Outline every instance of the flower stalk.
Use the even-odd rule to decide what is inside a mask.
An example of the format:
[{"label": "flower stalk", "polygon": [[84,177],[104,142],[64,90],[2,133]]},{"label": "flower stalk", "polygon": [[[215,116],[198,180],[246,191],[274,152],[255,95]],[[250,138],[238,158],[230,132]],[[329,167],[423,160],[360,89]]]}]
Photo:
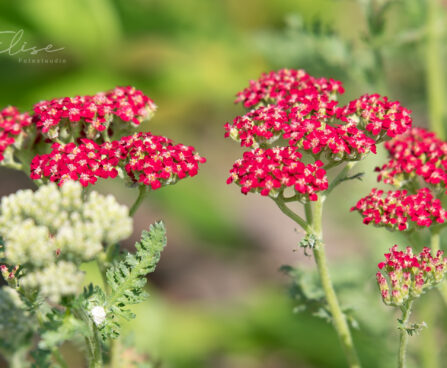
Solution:
[{"label": "flower stalk", "polygon": [[409,300],[401,307],[402,313],[402,317],[401,322],[402,326],[400,328],[400,341],[399,345],[398,364],[399,368],[406,368],[406,355],[409,336],[407,329],[408,324],[411,314],[412,310],[413,300]]},{"label": "flower stalk", "polygon": [[145,186],[139,186],[139,193],[136,200],[135,201],[129,211],[129,216],[132,217],[133,217],[136,212],[144,200],[145,197],[147,192]]},{"label": "flower stalk", "polygon": [[325,197],[321,195],[314,205],[312,228],[317,239],[317,244],[313,251],[316,263],[327,302],[332,316],[333,324],[344,350],[350,368],[360,367],[360,363],[354,346],[352,336],[345,316],[342,310],[333,286],[329,271],[325,249],[325,245],[323,241],[322,223],[323,205]]},{"label": "flower stalk", "polygon": [[[307,232],[305,234],[313,234],[317,240],[317,243],[313,249],[313,253],[323,289],[329,308],[332,318],[333,324],[345,354],[350,368],[357,368],[361,367],[354,345],[351,333],[345,316],[342,310],[331,279],[323,239],[322,221],[323,213],[323,205],[326,198],[324,195],[320,195],[313,206],[308,201],[305,206],[306,221],[301,217],[290,209],[281,199],[274,199],[281,211],[294,221]],[[343,172],[347,173],[349,169]]]}]

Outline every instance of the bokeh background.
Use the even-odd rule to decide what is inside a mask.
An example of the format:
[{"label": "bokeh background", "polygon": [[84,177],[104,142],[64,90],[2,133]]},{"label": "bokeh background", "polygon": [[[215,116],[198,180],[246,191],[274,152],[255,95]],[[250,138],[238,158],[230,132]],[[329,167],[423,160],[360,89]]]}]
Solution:
[{"label": "bokeh background", "polygon": [[[176,141],[195,146],[208,160],[196,177],[151,193],[137,212],[134,235],[124,246],[131,248],[141,231],[155,220],[163,219],[167,227],[169,241],[156,272],[150,276],[150,300],[135,308],[138,318],[125,326],[126,357],[141,355],[155,367],[178,368],[245,368],[344,367],[345,362],[334,331],[326,321],[309,311],[298,312],[300,301],[290,297],[291,278],[278,270],[284,263],[300,269],[299,285],[313,297],[315,280],[313,260],[297,246],[303,234],[269,199],[254,195],[242,196],[237,186],[225,184],[229,169],[243,151],[237,144],[223,138],[223,124],[242,112],[242,108],[233,104],[235,94],[263,72],[279,68],[304,68],[312,75],[338,79],[344,82],[347,91],[341,102],[346,102],[360,94],[376,92],[388,95],[413,111],[415,125],[426,126],[430,118],[436,120],[436,111],[430,103],[434,96],[442,97],[444,79],[442,64],[445,40],[444,30],[445,4],[439,2],[437,12],[430,11],[431,0],[243,0],[22,0],[0,2],[0,31],[24,31],[20,44],[27,43],[26,47],[53,45],[64,50],[42,56],[8,55],[8,34],[0,34],[0,106],[14,105],[28,111],[38,100],[104,91],[119,85],[133,85],[154,99],[159,108],[155,117],[141,129],[168,136]],[[386,159],[382,150],[377,156],[366,159],[357,169],[366,173],[363,181],[349,182],[335,191],[326,204],[325,233],[334,281],[356,330],[354,337],[365,367],[393,367],[397,345],[396,315],[382,304],[375,283],[376,266],[384,252],[396,242],[407,244],[398,235],[364,226],[358,216],[349,212],[350,207],[376,183],[373,169]],[[32,188],[32,182],[22,174],[2,168],[0,194],[5,195],[22,188]],[[122,203],[131,204],[137,193],[111,181],[98,183],[96,189],[104,193],[113,193]],[[413,356],[421,349],[429,352],[409,362],[416,367],[429,355],[430,346],[423,347],[424,333],[411,339],[410,352]],[[64,350],[73,367],[84,367],[74,346],[66,346]],[[43,57],[53,59],[52,63],[32,61]],[[94,268],[87,267],[90,277],[97,277]],[[445,353],[445,343],[440,336],[439,343]],[[446,326],[443,320],[436,328],[440,330]]]}]

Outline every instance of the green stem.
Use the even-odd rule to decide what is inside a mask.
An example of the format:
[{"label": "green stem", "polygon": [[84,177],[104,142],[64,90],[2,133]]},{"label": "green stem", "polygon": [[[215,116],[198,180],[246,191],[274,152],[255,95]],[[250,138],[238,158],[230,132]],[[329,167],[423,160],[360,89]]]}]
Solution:
[{"label": "green stem", "polygon": [[314,249],[314,254],[323,289],[325,293],[326,299],[332,316],[333,324],[344,350],[350,368],[360,367],[360,363],[356,353],[352,338],[346,318],[342,311],[336,294],[332,282],[330,275],[325,252],[325,245],[322,240],[322,215],[324,196],[320,196],[314,206],[313,221],[312,228],[313,226],[314,233],[319,240],[317,245]]},{"label": "green stem", "polygon": [[24,171],[22,165],[23,164],[18,163],[14,161],[15,162],[2,163],[2,165],[1,166],[12,169],[20,171]]},{"label": "green stem", "polygon": [[427,0],[427,36],[426,63],[426,74],[430,124],[431,130],[435,132],[440,139],[445,140],[444,123],[444,104],[446,100],[444,81],[444,68],[442,55],[443,45],[441,30],[442,24],[440,17],[443,11],[439,0]]},{"label": "green stem", "polygon": [[305,209],[306,221],[311,224],[313,221],[312,207],[310,202],[306,202],[308,203],[305,203]]},{"label": "green stem", "polygon": [[406,368],[406,354],[408,342],[409,335],[406,329],[411,315],[413,301],[411,300],[406,303],[402,308],[402,325],[400,333],[399,355],[398,358],[398,368]]},{"label": "green stem", "polygon": [[132,206],[129,211],[129,214],[132,218],[133,216],[143,201],[147,192],[146,193],[146,189],[144,185],[140,185],[139,188],[139,192],[138,196],[136,200]]},{"label": "green stem", "polygon": [[325,193],[326,196],[339,184],[345,179],[349,172],[357,163],[356,161],[349,161],[344,167],[331,182],[331,183]]},{"label": "green stem", "polygon": [[431,231],[430,241],[431,243],[431,249],[434,254],[436,254],[440,249],[440,229],[432,228]]},{"label": "green stem", "polygon": [[88,354],[89,368],[103,368],[102,353],[102,348],[101,339],[97,327],[88,315],[87,312],[81,309],[73,309],[73,314],[78,318],[84,321],[88,325],[90,334],[85,339]]},{"label": "green stem", "polygon": [[276,203],[282,212],[294,221],[299,225],[307,232],[312,232],[312,230],[308,223],[301,217],[290,209],[285,203],[284,200],[279,197],[275,199],[273,199]]}]

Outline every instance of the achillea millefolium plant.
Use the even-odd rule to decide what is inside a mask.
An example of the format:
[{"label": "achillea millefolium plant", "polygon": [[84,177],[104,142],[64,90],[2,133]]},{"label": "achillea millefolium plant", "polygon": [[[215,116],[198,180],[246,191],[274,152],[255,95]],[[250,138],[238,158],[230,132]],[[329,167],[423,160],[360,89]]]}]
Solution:
[{"label": "achillea millefolium plant", "polygon": [[[349,174],[355,163],[377,150],[377,145],[406,132],[411,128],[412,122],[410,111],[396,102],[376,94],[364,95],[341,107],[336,98],[345,91],[341,82],[330,79],[312,77],[302,70],[283,69],[264,74],[257,80],[251,81],[248,87],[237,94],[236,102],[241,103],[247,109],[246,113],[225,124],[225,137],[230,137],[247,149],[234,164],[227,182],[237,184],[243,194],[258,193],[273,200],[283,213],[305,230],[305,236],[299,245],[313,252],[325,298],[321,306],[323,313],[332,323],[338,335],[350,367],[360,367],[347,319],[334,290],[327,264],[322,225],[323,203],[336,186],[347,180],[359,178],[361,174]],[[304,207],[305,218],[293,211],[288,203],[300,202]],[[339,166],[344,166],[334,177],[330,176],[330,171]]]},{"label": "achillea millefolium plant", "polygon": [[[114,340],[119,337],[121,320],[135,318],[128,306],[144,301],[145,296],[146,275],[154,270],[166,243],[164,223],[158,222],[142,233],[134,254],[120,252],[120,243],[132,233],[133,224],[132,217],[148,192],[197,174],[199,164],[206,161],[190,146],[173,143],[170,139],[147,132],[132,133],[141,123],[150,119],[156,108],[152,100],[133,87],[118,87],[108,92],[87,96],[68,97],[36,103],[31,113],[21,113],[14,107],[8,107],[0,111],[0,166],[25,171],[38,186],[38,190],[22,190],[1,199],[0,208],[0,269],[6,285],[0,288],[0,351],[12,367],[67,367],[59,348],[67,341],[75,342],[85,354],[90,367],[118,366],[121,357],[114,352]],[[116,179],[138,189],[138,197],[130,210],[117,202],[113,195],[104,196],[87,188],[101,179]],[[82,289],[86,281],[81,265],[95,260],[103,277],[103,285],[91,285]]]}]

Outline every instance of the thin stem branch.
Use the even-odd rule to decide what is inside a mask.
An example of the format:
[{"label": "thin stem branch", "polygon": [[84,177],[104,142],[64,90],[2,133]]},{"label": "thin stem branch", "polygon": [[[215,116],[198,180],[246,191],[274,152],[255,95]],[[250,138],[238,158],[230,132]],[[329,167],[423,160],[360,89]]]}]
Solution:
[{"label": "thin stem branch", "polygon": [[343,181],[343,180],[349,173],[349,171],[358,163],[355,161],[349,161],[344,167],[332,181],[325,193],[327,195],[339,184]]},{"label": "thin stem branch", "polygon": [[283,213],[293,220],[307,232],[312,232],[311,228],[307,222],[301,217],[290,209],[285,203],[284,200],[279,197],[274,199],[273,199]]},{"label": "thin stem branch", "polygon": [[399,354],[398,357],[398,368],[406,368],[406,354],[408,342],[409,335],[406,329],[409,321],[412,310],[413,301],[411,300],[406,303],[402,308],[402,324],[400,334]]},{"label": "thin stem branch", "polygon": [[133,205],[132,206],[129,211],[129,214],[132,218],[133,216],[142,203],[144,199],[147,192],[146,193],[146,189],[144,185],[140,185],[138,189],[139,189],[139,193],[137,198]]}]

